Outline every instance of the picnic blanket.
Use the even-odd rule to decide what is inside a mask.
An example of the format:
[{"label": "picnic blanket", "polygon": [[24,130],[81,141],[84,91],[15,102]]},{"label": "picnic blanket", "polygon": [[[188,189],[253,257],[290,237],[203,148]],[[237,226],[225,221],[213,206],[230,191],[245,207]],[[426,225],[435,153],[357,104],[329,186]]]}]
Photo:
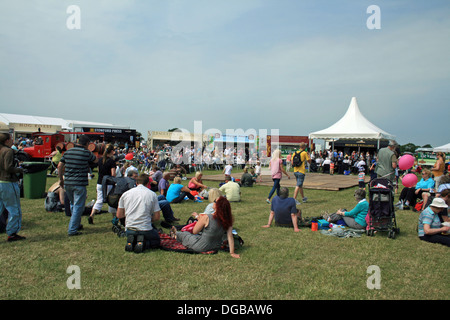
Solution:
[{"label": "picnic blanket", "polygon": [[[170,235],[165,233],[160,230],[159,232],[160,240],[160,247],[162,250],[179,252],[186,253],[197,254],[199,253],[187,247],[186,247],[176,240],[171,238]],[[224,240],[222,245],[219,250],[209,250],[211,251],[200,252],[200,254],[216,254],[220,250],[223,251],[229,251],[228,241],[224,234]],[[242,238],[236,233],[238,232],[233,232],[233,236],[234,240],[235,248],[239,248],[243,246],[244,242]]]},{"label": "picnic blanket", "polygon": [[330,236],[334,236],[340,238],[348,238],[361,237],[361,234],[365,233],[365,230],[349,228],[331,228],[333,229],[324,230],[320,230],[321,234]]}]

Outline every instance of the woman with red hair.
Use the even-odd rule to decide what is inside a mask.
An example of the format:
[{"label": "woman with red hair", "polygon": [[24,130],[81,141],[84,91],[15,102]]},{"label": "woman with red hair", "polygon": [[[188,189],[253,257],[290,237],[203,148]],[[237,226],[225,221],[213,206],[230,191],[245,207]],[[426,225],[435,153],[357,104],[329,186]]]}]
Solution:
[{"label": "woman with red hair", "polygon": [[191,233],[187,231],[181,231],[174,234],[175,239],[180,242],[185,246],[197,252],[202,252],[221,249],[220,248],[223,242],[223,236],[226,232],[229,245],[230,255],[235,258],[240,258],[240,255],[234,253],[234,240],[232,232],[233,218],[231,211],[231,207],[229,202],[226,198],[221,196],[213,203],[214,213],[212,214],[202,214],[198,216],[198,220]]}]

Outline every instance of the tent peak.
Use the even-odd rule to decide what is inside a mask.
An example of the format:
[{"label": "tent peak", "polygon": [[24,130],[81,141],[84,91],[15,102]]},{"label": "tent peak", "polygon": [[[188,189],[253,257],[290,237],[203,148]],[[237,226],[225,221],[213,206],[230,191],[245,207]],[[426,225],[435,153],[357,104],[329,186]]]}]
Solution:
[{"label": "tent peak", "polygon": [[313,139],[315,138],[322,139],[337,139],[343,138],[352,139],[377,139],[375,140],[384,139],[395,140],[396,137],[382,130],[369,121],[361,112],[358,105],[356,97],[352,97],[350,104],[344,116],[331,126],[323,130],[311,133],[309,137]]}]

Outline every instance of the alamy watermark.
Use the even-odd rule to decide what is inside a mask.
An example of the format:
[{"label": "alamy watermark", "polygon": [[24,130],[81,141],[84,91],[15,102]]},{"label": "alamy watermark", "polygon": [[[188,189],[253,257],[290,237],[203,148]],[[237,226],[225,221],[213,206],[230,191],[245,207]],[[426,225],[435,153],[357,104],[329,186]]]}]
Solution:
[{"label": "alamy watermark", "polygon": [[372,15],[367,18],[366,25],[369,30],[380,29],[381,29],[381,10],[379,6],[375,5],[371,5],[367,8],[366,13]]},{"label": "alamy watermark", "polygon": [[203,163],[210,164],[214,163],[219,164],[236,164],[239,158],[234,155],[242,155],[245,151],[250,158],[255,156],[259,159],[266,159],[270,157],[272,151],[279,148],[279,129],[240,129],[226,129],[224,135],[221,130],[214,128],[203,130],[203,125],[202,121],[194,121],[194,133],[184,128],[179,128],[171,134],[169,139],[172,146],[169,153],[171,160],[174,164],[201,164]]},{"label": "alamy watermark", "polygon": [[376,289],[381,289],[381,271],[380,267],[375,265],[372,265],[367,268],[367,274],[370,274],[366,282],[367,288],[371,290]]},{"label": "alamy watermark", "polygon": [[[77,30],[81,29],[81,8],[77,5],[71,5],[66,8],[66,13],[70,15],[66,20],[66,27],[70,30]],[[366,21],[366,25],[369,30],[381,29],[381,8],[377,5],[370,5],[366,11],[367,14],[371,14]]]},{"label": "alamy watermark", "polygon": [[75,5],[71,5],[67,7],[66,12],[66,13],[71,15],[66,19],[66,25],[67,29],[72,30],[77,30],[81,29],[81,10],[79,6]]},{"label": "alamy watermark", "polygon": [[67,288],[70,289],[81,289],[81,271],[79,266],[75,265],[70,265],[66,270],[66,274],[71,274],[68,278],[66,282]]}]

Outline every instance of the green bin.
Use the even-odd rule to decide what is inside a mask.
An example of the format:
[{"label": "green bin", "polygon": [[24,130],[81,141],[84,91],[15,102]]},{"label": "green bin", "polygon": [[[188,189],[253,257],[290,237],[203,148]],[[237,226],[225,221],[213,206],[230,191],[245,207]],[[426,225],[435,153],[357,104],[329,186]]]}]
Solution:
[{"label": "green bin", "polygon": [[45,162],[23,162],[22,166],[26,171],[23,176],[23,180],[24,198],[29,199],[37,199],[42,198],[46,191],[47,170],[51,163]]}]

